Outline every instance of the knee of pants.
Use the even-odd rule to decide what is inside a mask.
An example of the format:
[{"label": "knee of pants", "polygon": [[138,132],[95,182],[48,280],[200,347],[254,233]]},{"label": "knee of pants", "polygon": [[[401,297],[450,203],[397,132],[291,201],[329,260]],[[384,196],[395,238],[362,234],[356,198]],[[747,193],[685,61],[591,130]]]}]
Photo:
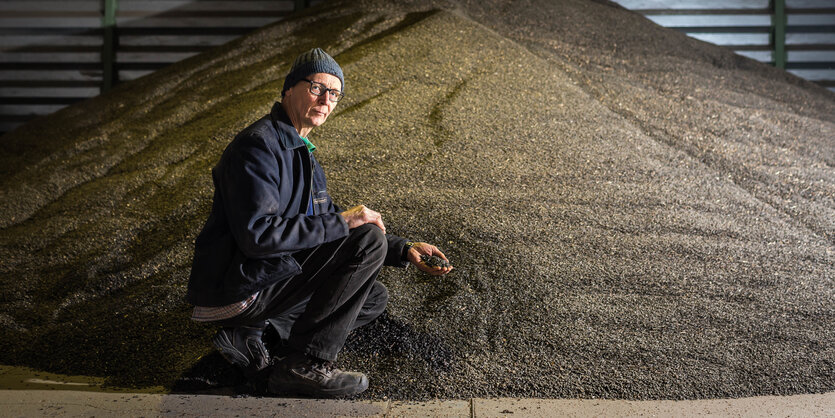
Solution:
[{"label": "knee of pants", "polygon": [[349,240],[353,241],[358,248],[358,254],[362,254],[367,261],[378,261],[382,264],[387,252],[387,241],[383,232],[378,226],[371,224],[365,224],[350,231]]}]

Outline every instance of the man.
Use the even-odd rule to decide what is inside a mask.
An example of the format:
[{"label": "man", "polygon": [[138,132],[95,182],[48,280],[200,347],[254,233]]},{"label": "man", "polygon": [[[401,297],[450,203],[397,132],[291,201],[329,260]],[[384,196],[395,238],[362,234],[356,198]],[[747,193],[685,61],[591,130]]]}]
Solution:
[{"label": "man", "polygon": [[[344,74],[334,59],[317,47],[298,56],[285,79],[281,102],[275,104],[270,113],[243,130],[228,146],[212,173],[215,191],[211,214],[195,243],[195,253],[186,299],[195,306],[192,319],[222,326],[212,341],[227,361],[242,368],[249,378],[269,372],[268,391],[279,394],[300,394],[312,396],[352,396],[365,390],[369,384],[365,374],[338,370],[333,364],[349,332],[376,319],[384,310],[388,297],[385,287],[376,278],[383,265],[406,267],[410,263],[432,275],[448,274],[452,267],[430,267],[421,260],[421,255],[446,258],[435,246],[420,242],[414,243],[387,233],[381,214],[361,205],[342,211],[328,196],[324,172],[314,156],[315,147],[307,138],[312,129],[324,123],[344,94]],[[272,363],[261,337],[267,325],[273,325],[289,353]]]}]

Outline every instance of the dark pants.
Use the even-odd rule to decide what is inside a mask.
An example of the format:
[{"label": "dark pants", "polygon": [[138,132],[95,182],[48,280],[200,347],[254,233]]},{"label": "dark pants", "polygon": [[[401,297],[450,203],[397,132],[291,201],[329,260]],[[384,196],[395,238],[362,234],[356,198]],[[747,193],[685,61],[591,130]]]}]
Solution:
[{"label": "dark pants", "polygon": [[294,254],[303,269],[300,274],[261,291],[253,304],[238,316],[215,323],[227,327],[260,325],[268,321],[275,327],[280,337],[293,349],[324,360],[335,361],[350,331],[374,320],[384,311],[388,297],[386,289],[376,278],[383,264],[387,250],[387,242],[383,233],[377,226],[368,224],[350,230],[348,237]]}]

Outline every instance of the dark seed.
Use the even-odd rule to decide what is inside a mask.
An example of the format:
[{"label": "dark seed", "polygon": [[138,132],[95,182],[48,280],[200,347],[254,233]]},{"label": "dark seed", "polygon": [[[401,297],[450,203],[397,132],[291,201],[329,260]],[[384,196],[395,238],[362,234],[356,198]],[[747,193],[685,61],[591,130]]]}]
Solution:
[{"label": "dark seed", "polygon": [[436,256],[421,255],[420,258],[427,266],[443,268],[450,267],[450,263],[448,261]]}]

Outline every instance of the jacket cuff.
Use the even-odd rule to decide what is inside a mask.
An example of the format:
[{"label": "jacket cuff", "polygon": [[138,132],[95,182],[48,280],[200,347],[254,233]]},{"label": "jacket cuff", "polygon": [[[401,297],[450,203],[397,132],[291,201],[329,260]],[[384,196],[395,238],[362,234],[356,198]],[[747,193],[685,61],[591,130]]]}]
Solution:
[{"label": "jacket cuff", "polygon": [[330,216],[325,216],[323,220],[325,227],[325,231],[324,242],[330,242],[345,237],[349,234],[349,228],[347,223],[341,215],[334,212],[332,220]]},{"label": "jacket cuff", "polygon": [[407,240],[404,238],[391,234],[385,234],[388,242],[388,250],[383,265],[397,267],[407,267],[410,263],[403,257],[403,253]]}]

